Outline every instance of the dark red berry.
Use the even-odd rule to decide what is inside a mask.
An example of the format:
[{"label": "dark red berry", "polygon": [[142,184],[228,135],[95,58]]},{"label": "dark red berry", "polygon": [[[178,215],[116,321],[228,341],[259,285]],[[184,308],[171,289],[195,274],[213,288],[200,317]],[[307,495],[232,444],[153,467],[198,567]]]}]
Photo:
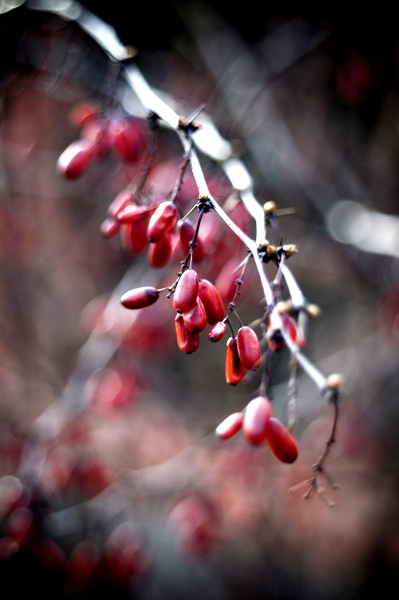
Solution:
[{"label": "dark red berry", "polygon": [[281,421],[274,417],[271,417],[267,423],[265,439],[275,456],[281,461],[285,463],[293,463],[299,455],[298,446],[296,441],[285,425]]},{"label": "dark red berry", "polygon": [[160,293],[155,287],[147,286],[136,288],[124,293],[121,298],[120,301],[122,305],[129,309],[138,309],[143,308],[149,306],[153,304],[159,299]]}]

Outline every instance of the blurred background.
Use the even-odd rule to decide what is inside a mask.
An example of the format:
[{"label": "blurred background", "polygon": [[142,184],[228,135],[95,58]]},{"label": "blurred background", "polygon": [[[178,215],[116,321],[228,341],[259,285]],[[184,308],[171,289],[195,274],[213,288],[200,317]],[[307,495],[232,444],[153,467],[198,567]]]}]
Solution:
[{"label": "blurred background", "polygon": [[[46,2],[0,1],[0,262],[0,518],[0,569],[4,586],[16,593],[36,590],[44,598],[121,598],[191,600],[302,599],[351,600],[375,598],[385,586],[398,586],[399,348],[399,35],[392,15],[383,10],[351,15],[330,9],[277,9],[251,2],[227,7],[221,2],[151,4]],[[295,435],[301,452],[293,465],[280,464],[266,446],[250,447],[239,435],[222,442],[214,437],[215,427],[229,414],[243,409],[259,386],[259,373],[248,374],[239,386],[229,386],[224,379],[225,342],[210,344],[203,333],[198,351],[188,356],[177,349],[171,304],[164,296],[152,307],[138,312],[125,310],[118,301],[126,290],[144,285],[167,286],[174,281],[181,256],[159,270],[150,268],[146,253],[131,254],[119,235],[107,239],[99,231],[112,201],[136,173],[111,153],[96,162],[76,181],[65,180],[56,170],[58,157],[81,133],[71,116],[76,105],[86,100],[108,101],[142,117],[142,110],[115,63],[75,20],[82,6],[113,27],[121,42],[135,49],[135,63],[151,86],[178,114],[189,118],[201,105],[253,178],[254,194],[261,204],[272,200],[283,215],[277,221],[283,241],[299,248],[288,264],[307,300],[321,308],[321,317],[310,321],[304,354],[325,374],[342,373],[343,385],[336,442],[325,465],[336,489],[323,479],[324,492],[302,499],[308,487],[290,488],[308,479],[331,431],[334,413],[310,379],[298,369]],[[173,189],[183,153],[174,133],[166,130],[160,137],[149,185],[154,194],[164,198]],[[197,271],[215,282],[226,263],[246,257],[241,243],[218,224],[218,235]],[[273,356],[272,391],[275,415],[287,422],[289,355],[284,352]],[[238,301],[239,314],[247,325],[262,316],[262,294],[255,270],[247,271]],[[219,164],[199,153],[211,194],[222,203],[231,197],[231,186]],[[188,210],[195,202],[198,192],[187,174],[177,199]],[[229,210],[251,234],[253,223],[236,208],[233,196]],[[268,264],[265,270],[272,280],[276,270]]]}]

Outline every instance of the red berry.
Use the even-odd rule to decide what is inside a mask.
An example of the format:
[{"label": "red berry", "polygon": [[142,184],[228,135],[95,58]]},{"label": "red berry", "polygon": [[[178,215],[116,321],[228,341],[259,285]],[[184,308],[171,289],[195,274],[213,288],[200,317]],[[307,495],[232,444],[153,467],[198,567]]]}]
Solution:
[{"label": "red berry", "polygon": [[243,421],[243,432],[246,439],[253,444],[260,444],[266,440],[266,432],[269,420],[272,415],[272,406],[267,397],[259,396],[249,402],[245,410]]},{"label": "red berry", "polygon": [[125,189],[118,193],[110,205],[107,211],[108,216],[116,218],[123,209],[128,206],[134,202],[134,194],[131,190]]},{"label": "red berry", "polygon": [[193,333],[199,333],[204,330],[207,324],[207,319],[205,309],[202,301],[198,295],[196,302],[194,306],[190,311],[183,313],[183,319],[186,326],[189,331]]},{"label": "red berry", "polygon": [[120,225],[118,220],[117,222],[120,227],[122,242],[123,247],[132,254],[138,254],[144,251],[148,245],[147,232],[146,234],[147,225],[147,221],[143,219]]},{"label": "red berry", "polygon": [[171,234],[167,234],[159,240],[155,242],[149,244],[148,253],[148,263],[154,268],[161,268],[165,266],[169,263],[172,253],[173,244]]},{"label": "red berry", "polygon": [[177,344],[180,350],[186,354],[190,354],[194,352],[198,349],[200,340],[199,334],[190,332],[185,325],[182,313],[177,313],[175,319],[175,328]]},{"label": "red berry", "polygon": [[152,212],[151,208],[144,205],[128,204],[118,211],[117,220],[121,223],[130,223],[134,221],[142,220],[146,220],[147,225],[147,220],[150,216]]},{"label": "red berry", "polygon": [[81,133],[80,138],[89,142],[91,146],[92,152],[95,156],[100,157],[108,155],[111,149],[106,127],[101,121],[94,119],[89,119],[83,126]]},{"label": "red berry", "polygon": [[77,103],[69,112],[68,116],[70,121],[73,126],[80,128],[88,121],[97,117],[99,113],[100,108],[96,102],[88,100],[84,100],[84,101]]},{"label": "red berry", "polygon": [[197,300],[199,285],[199,280],[197,272],[192,269],[188,269],[182,273],[174,291],[173,302],[173,307],[176,311],[183,312],[187,312],[193,308]]},{"label": "red berry", "polygon": [[170,233],[175,226],[177,221],[178,212],[176,204],[171,201],[164,201],[159,204],[154,211],[149,221],[147,231],[148,240],[151,242],[155,242],[159,240],[168,233]]},{"label": "red berry", "polygon": [[87,170],[93,161],[94,157],[91,145],[87,140],[78,140],[71,143],[62,153],[59,157],[57,163],[57,169],[60,174],[66,178],[72,180],[80,178]]},{"label": "red berry", "polygon": [[125,161],[133,163],[139,160],[145,153],[147,145],[147,131],[145,122],[138,118],[117,116],[112,118],[108,127],[108,134],[112,147]]},{"label": "red berry", "polygon": [[[184,253],[188,253],[195,235],[196,228],[190,219],[186,219],[179,222],[179,239],[181,248]],[[201,262],[204,257],[204,248],[202,240],[197,236],[192,256],[194,262]]]},{"label": "red berry", "polygon": [[100,231],[104,238],[109,238],[113,237],[118,234],[121,228],[121,227],[118,221],[112,218],[106,218],[103,222],[100,227]]},{"label": "red berry", "polygon": [[266,334],[268,345],[273,351],[282,351],[286,346],[284,338],[281,332],[282,326],[288,335],[296,345],[301,348],[305,345],[305,340],[298,328],[298,326],[294,318],[285,313],[275,313],[274,310],[271,314]]},{"label": "red berry", "polygon": [[237,346],[240,359],[244,366],[248,370],[256,370],[260,366],[262,358],[262,353],[260,344],[257,336],[254,330],[248,326],[241,326],[237,332]]},{"label": "red berry", "polygon": [[147,286],[136,288],[124,293],[121,298],[120,301],[123,306],[129,309],[138,309],[147,307],[153,304],[159,299],[160,293],[155,287]]},{"label": "red berry", "polygon": [[205,279],[201,279],[199,283],[198,294],[204,305],[207,317],[207,322],[212,325],[223,320],[225,312],[223,302],[218,290],[211,282]]},{"label": "red berry", "polygon": [[227,382],[231,385],[236,385],[241,382],[244,377],[246,373],[246,370],[240,359],[238,354],[237,343],[237,339],[234,337],[230,337],[227,341],[226,347],[225,368],[225,377]]},{"label": "red berry", "polygon": [[236,259],[232,259],[226,262],[220,271],[215,282],[215,286],[218,290],[223,302],[230,302],[234,296],[237,288],[236,281],[240,275],[239,271],[235,270],[240,262]]},{"label": "red berry", "polygon": [[286,427],[281,421],[274,417],[271,417],[267,423],[265,439],[275,456],[281,461],[285,463],[293,463],[296,459],[299,453],[297,444],[294,438]]},{"label": "red berry", "polygon": [[237,412],[230,415],[219,424],[216,429],[215,432],[218,437],[222,439],[229,439],[235,435],[241,428],[243,423],[243,416],[244,416],[242,412]]},{"label": "red berry", "polygon": [[216,342],[220,341],[225,334],[227,330],[227,325],[223,322],[218,322],[213,325],[209,330],[208,335],[208,339],[212,342]]}]

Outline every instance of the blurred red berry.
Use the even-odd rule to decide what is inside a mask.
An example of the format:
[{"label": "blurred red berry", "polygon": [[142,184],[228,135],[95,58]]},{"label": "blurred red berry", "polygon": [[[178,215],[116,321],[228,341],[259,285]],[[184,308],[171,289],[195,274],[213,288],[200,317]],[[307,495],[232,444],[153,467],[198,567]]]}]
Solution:
[{"label": "blurred red berry", "polygon": [[261,396],[259,396],[249,402],[244,412],[243,425],[242,425],[245,438],[252,444],[260,444],[265,441],[268,422],[272,415],[272,406],[268,398]]}]

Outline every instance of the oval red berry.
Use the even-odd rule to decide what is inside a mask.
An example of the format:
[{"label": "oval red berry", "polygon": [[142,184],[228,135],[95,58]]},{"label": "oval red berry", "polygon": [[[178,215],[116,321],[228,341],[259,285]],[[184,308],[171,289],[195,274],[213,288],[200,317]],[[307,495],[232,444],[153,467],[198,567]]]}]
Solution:
[{"label": "oval red berry", "polygon": [[225,368],[225,374],[226,382],[231,385],[236,385],[241,382],[247,372],[241,361],[238,354],[237,341],[235,337],[230,337],[227,341],[226,347]]},{"label": "oval red berry", "polygon": [[173,298],[173,306],[176,311],[183,312],[187,312],[193,308],[196,302],[198,294],[199,280],[197,272],[192,269],[188,269],[183,272],[176,286]]},{"label": "oval red berry", "polygon": [[262,353],[260,343],[254,330],[248,326],[241,326],[237,332],[237,346],[240,359],[247,370],[256,370],[260,366],[262,358]]},{"label": "oval red berry", "polygon": [[147,286],[137,288],[133,289],[123,294],[120,300],[121,304],[125,307],[131,309],[138,309],[143,308],[149,306],[153,304],[159,299],[160,293],[155,287]]},{"label": "oval red berry", "polygon": [[225,313],[223,302],[218,290],[211,282],[205,279],[201,279],[199,283],[198,294],[202,301],[206,312],[208,323],[212,325],[223,320]]},{"label": "oval red berry", "polygon": [[297,459],[299,452],[297,442],[287,428],[281,421],[274,417],[271,417],[267,423],[266,432],[266,441],[274,454],[279,460],[285,463],[292,463]]},{"label": "oval red berry", "polygon": [[243,432],[246,439],[253,444],[260,444],[265,441],[268,422],[272,415],[272,406],[267,397],[259,396],[249,402],[245,410],[243,422]]},{"label": "oval red berry", "polygon": [[237,412],[231,414],[218,425],[215,432],[218,437],[222,439],[229,439],[232,437],[241,429],[243,421],[243,412]]},{"label": "oval red berry", "polygon": [[154,242],[159,240],[173,229],[177,221],[178,212],[176,204],[171,201],[164,201],[158,205],[152,214],[148,224],[147,235],[149,241]]}]

